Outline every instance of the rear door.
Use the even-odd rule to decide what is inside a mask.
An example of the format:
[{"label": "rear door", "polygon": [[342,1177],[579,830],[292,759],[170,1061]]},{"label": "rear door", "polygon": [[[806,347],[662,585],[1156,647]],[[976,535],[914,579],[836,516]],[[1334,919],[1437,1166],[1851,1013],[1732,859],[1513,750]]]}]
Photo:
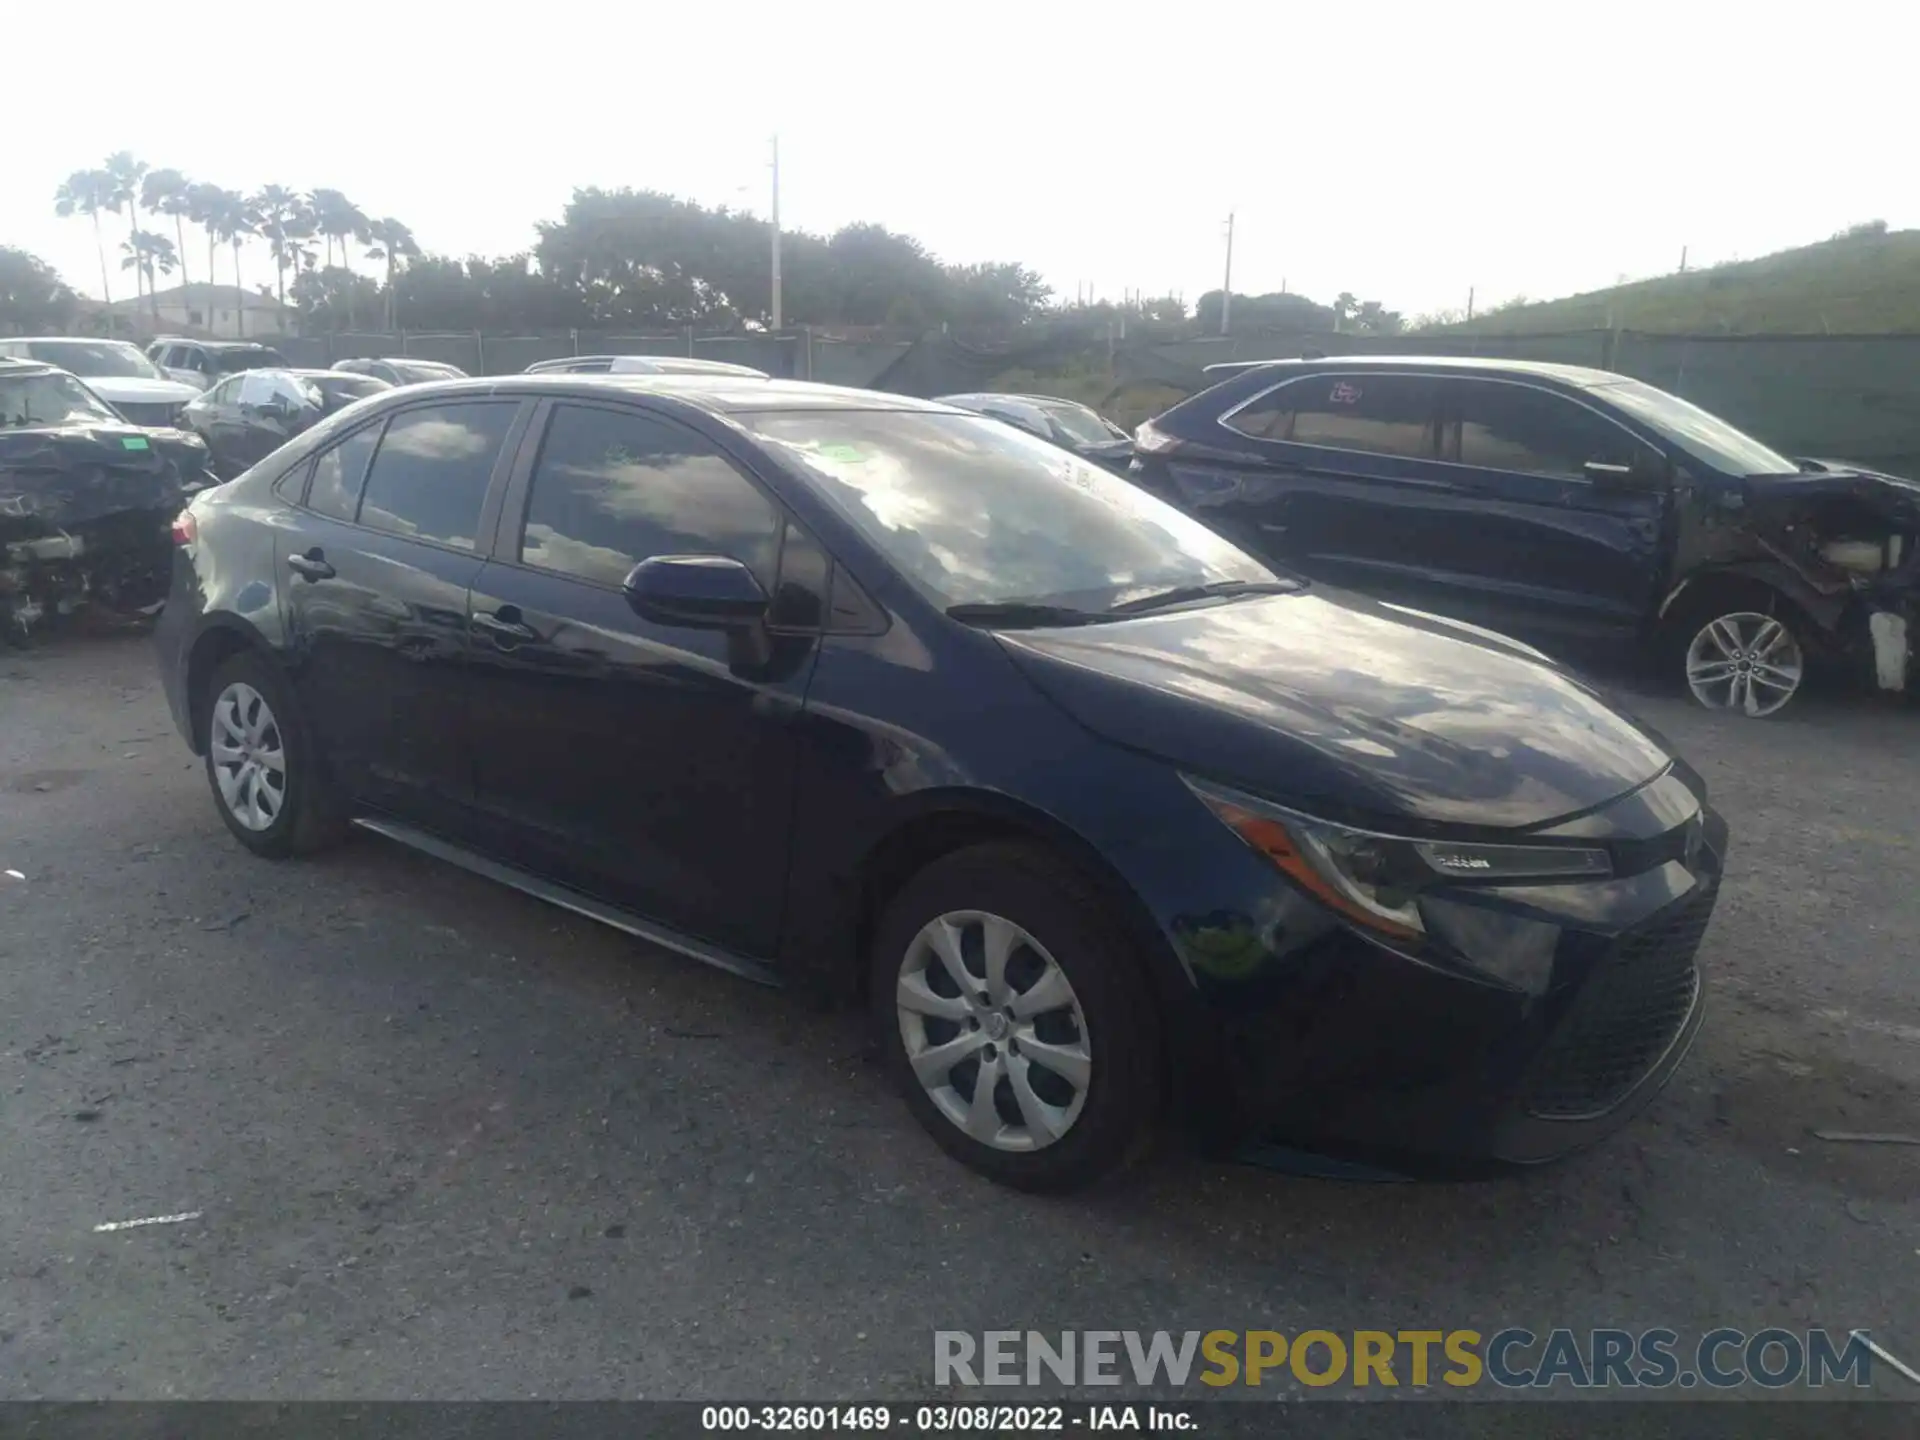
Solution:
[{"label": "rear door", "polygon": [[[495,556],[474,582],[472,593],[473,734],[477,795],[501,847],[554,879],[748,955],[771,956],[777,941],[792,819],[797,723],[815,657],[826,562],[759,482],[709,437],[670,417],[628,406],[568,400],[545,407],[506,503]],[[727,555],[749,566],[775,601],[768,625],[733,633],[659,625],[639,618],[627,604],[622,583],[639,560],[670,554]]]},{"label": "rear door", "polygon": [[1418,593],[1429,587],[1424,564],[1442,532],[1471,523],[1454,477],[1437,464],[1437,381],[1421,373],[1322,372],[1290,380],[1226,413],[1219,423],[1235,437],[1227,443],[1235,454],[1211,476],[1183,476],[1183,504],[1248,547],[1318,578],[1367,590]]},{"label": "rear door", "polygon": [[310,466],[299,520],[276,541],[287,626],[297,660],[294,677],[302,706],[337,777],[358,800],[453,835],[469,830],[472,780],[463,666],[468,645],[467,591],[483,562],[478,536],[490,535],[500,493],[493,480],[523,415],[518,399],[490,398],[407,407],[351,432],[315,456]]},{"label": "rear door", "polygon": [[1514,379],[1449,378],[1442,395],[1442,459],[1468,476],[1477,498],[1473,526],[1448,532],[1446,545],[1428,558],[1448,587],[1451,607],[1467,618],[1485,618],[1516,630],[1613,639],[1634,631],[1656,608],[1664,575],[1662,543],[1671,499],[1665,458],[1614,419],[1573,396]]}]

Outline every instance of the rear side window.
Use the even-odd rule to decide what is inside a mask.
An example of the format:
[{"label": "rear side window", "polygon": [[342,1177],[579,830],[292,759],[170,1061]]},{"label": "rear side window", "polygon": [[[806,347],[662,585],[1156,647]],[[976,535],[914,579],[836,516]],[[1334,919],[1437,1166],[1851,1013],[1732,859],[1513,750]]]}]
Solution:
[{"label": "rear side window", "polygon": [[1631,466],[1637,452],[1647,449],[1623,428],[1570,399],[1521,385],[1481,381],[1454,384],[1451,416],[1445,439],[1444,457],[1475,467],[1585,480],[1587,462]]},{"label": "rear side window", "polygon": [[660,554],[719,554],[742,561],[771,589],[778,552],[781,517],[771,501],[707,440],[692,430],[639,413],[561,404],[554,411],[533,472],[520,554],[523,563],[618,587],[638,562]]},{"label": "rear side window", "polygon": [[514,401],[484,401],[434,406],[402,412],[390,422],[374,456],[358,515],[358,522],[371,528],[475,550],[481,511],[495,464],[518,407]]},{"label": "rear side window", "polygon": [[361,492],[380,432],[380,425],[374,424],[357,431],[323,452],[316,459],[306,502],[308,508],[322,515],[342,521],[353,521],[359,504]]},{"label": "rear side window", "polygon": [[1281,386],[1222,421],[1226,427],[1255,438],[1392,456],[1429,457],[1435,453],[1434,422],[1436,387],[1432,380],[1417,376],[1336,374],[1305,377]]}]

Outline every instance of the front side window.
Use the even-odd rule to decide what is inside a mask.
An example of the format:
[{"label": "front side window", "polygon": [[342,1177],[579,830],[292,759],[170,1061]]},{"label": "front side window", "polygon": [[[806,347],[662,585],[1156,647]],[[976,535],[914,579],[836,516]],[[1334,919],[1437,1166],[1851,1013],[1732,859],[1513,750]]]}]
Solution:
[{"label": "front side window", "polygon": [[307,507],[320,514],[343,521],[352,521],[359,505],[362,487],[382,428],[377,423],[362,428],[321,453],[316,459],[306,501]]},{"label": "front side window", "polygon": [[1254,438],[1390,456],[1421,458],[1434,455],[1435,383],[1423,376],[1356,374],[1319,374],[1292,381],[1259,398],[1222,421],[1226,427]]},{"label": "front side window", "polygon": [[1274,572],[1220,536],[1122,478],[995,419],[968,413],[826,410],[746,412],[734,417],[790,462],[813,474],[824,496],[913,584],[940,606],[1029,602],[1094,610],[1176,585],[1274,581]]},{"label": "front side window", "polygon": [[520,553],[523,563],[618,587],[640,561],[654,556],[684,554],[723,555],[743,562],[771,591],[778,550],[781,516],[761,491],[700,435],[681,426],[638,413],[563,404],[554,411],[533,472]]},{"label": "front side window", "polygon": [[1463,381],[1453,387],[1453,414],[1446,439],[1446,458],[1480,468],[1584,480],[1588,463],[1630,466],[1648,453],[1638,440],[1620,426],[1568,398],[1522,385],[1489,381]]},{"label": "front side window", "polygon": [[476,548],[480,515],[493,470],[519,405],[512,401],[483,401],[435,406],[401,412],[389,424],[375,454],[358,513],[361,525],[471,550]]}]

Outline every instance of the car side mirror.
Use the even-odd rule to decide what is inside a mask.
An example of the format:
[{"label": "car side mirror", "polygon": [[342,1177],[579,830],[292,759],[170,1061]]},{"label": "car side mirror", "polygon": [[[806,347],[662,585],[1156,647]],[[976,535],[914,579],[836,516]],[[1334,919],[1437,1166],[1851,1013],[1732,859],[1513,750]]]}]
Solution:
[{"label": "car side mirror", "polygon": [[750,626],[764,618],[770,602],[764,589],[747,565],[728,557],[715,555],[655,556],[635,566],[625,581],[624,590],[630,607],[642,618],[661,624],[693,628],[729,630]]}]

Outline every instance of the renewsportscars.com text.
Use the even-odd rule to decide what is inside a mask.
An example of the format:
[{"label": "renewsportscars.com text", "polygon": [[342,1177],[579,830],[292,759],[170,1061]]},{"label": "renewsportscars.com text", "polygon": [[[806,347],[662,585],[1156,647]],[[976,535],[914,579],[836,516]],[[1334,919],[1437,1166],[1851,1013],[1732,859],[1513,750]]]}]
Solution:
[{"label": "renewsportscars.com text", "polygon": [[1056,1386],[1221,1387],[1296,1384],[1311,1387],[1467,1387],[1610,1389],[1871,1386],[1874,1356],[1867,1331],[1721,1328],[1686,1342],[1674,1329],[1554,1329],[1542,1334],[1513,1326],[1484,1334],[1479,1330],[1233,1331],[935,1331],[933,1383],[944,1386]]}]

